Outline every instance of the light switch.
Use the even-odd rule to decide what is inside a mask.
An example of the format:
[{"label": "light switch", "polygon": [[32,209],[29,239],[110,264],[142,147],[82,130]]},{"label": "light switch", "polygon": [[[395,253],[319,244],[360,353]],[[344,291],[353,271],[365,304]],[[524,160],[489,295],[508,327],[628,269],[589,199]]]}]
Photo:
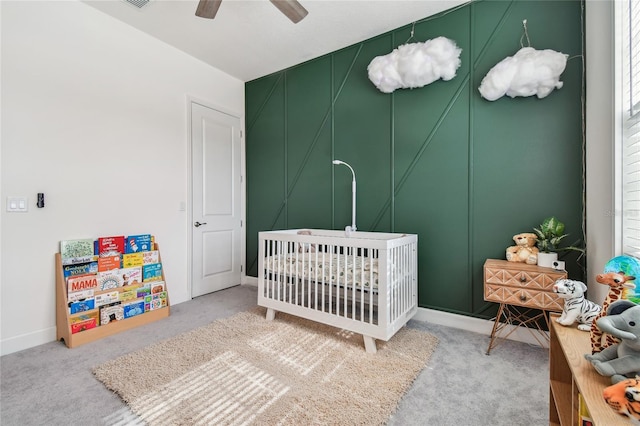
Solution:
[{"label": "light switch", "polygon": [[28,201],[26,197],[7,197],[7,212],[28,212]]}]

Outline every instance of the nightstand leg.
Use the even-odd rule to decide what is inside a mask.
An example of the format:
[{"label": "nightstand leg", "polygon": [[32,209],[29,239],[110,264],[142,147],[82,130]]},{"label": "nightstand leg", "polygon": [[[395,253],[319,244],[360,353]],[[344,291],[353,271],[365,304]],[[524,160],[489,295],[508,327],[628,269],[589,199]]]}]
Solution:
[{"label": "nightstand leg", "polygon": [[490,355],[490,352],[493,346],[496,336],[496,332],[500,323],[502,317],[505,303],[500,303],[496,317],[494,321],[494,323],[491,334],[491,339],[489,345],[487,349],[486,355]]}]

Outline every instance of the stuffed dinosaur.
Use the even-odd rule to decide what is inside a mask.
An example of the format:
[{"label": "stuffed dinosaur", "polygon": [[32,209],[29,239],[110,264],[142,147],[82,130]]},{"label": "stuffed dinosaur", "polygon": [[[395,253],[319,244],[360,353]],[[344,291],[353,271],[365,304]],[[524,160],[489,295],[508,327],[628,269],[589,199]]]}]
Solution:
[{"label": "stuffed dinosaur", "polygon": [[607,307],[607,315],[597,320],[596,323],[599,329],[620,339],[620,342],[608,347],[596,354],[584,354],[585,358],[592,364],[597,372],[604,376],[610,376],[613,384],[640,374],[640,306],[627,300],[618,300]]}]

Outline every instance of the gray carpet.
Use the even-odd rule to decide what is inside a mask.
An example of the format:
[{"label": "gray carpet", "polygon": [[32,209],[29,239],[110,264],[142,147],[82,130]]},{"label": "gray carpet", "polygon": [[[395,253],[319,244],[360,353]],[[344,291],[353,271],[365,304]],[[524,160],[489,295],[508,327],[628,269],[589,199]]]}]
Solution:
[{"label": "gray carpet", "polygon": [[[59,342],[53,342],[0,358],[0,422],[3,426],[24,425],[129,425],[140,424],[120,399],[92,376],[92,368],[106,361],[131,352],[158,341],[254,307],[257,296],[255,286],[238,286],[173,306],[169,318],[72,349]],[[485,355],[489,336],[412,320],[408,326],[426,331],[438,337],[439,343],[427,366],[418,377],[387,423],[391,426],[418,425],[448,426],[458,425],[493,426],[523,424],[534,426],[548,425],[548,354],[546,349],[517,342],[508,341],[493,349],[490,356]]]}]

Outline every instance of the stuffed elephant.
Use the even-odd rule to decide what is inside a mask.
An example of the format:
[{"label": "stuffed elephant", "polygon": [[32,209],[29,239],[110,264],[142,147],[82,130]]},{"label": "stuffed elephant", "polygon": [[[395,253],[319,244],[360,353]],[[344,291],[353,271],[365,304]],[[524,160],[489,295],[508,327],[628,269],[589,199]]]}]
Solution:
[{"label": "stuffed elephant", "polygon": [[610,376],[613,384],[626,379],[640,374],[640,306],[627,300],[620,300],[610,304],[607,310],[607,315],[597,320],[596,324],[600,330],[621,339],[620,343],[610,346],[596,354],[584,354],[585,358],[592,364],[598,373],[604,376]]}]

